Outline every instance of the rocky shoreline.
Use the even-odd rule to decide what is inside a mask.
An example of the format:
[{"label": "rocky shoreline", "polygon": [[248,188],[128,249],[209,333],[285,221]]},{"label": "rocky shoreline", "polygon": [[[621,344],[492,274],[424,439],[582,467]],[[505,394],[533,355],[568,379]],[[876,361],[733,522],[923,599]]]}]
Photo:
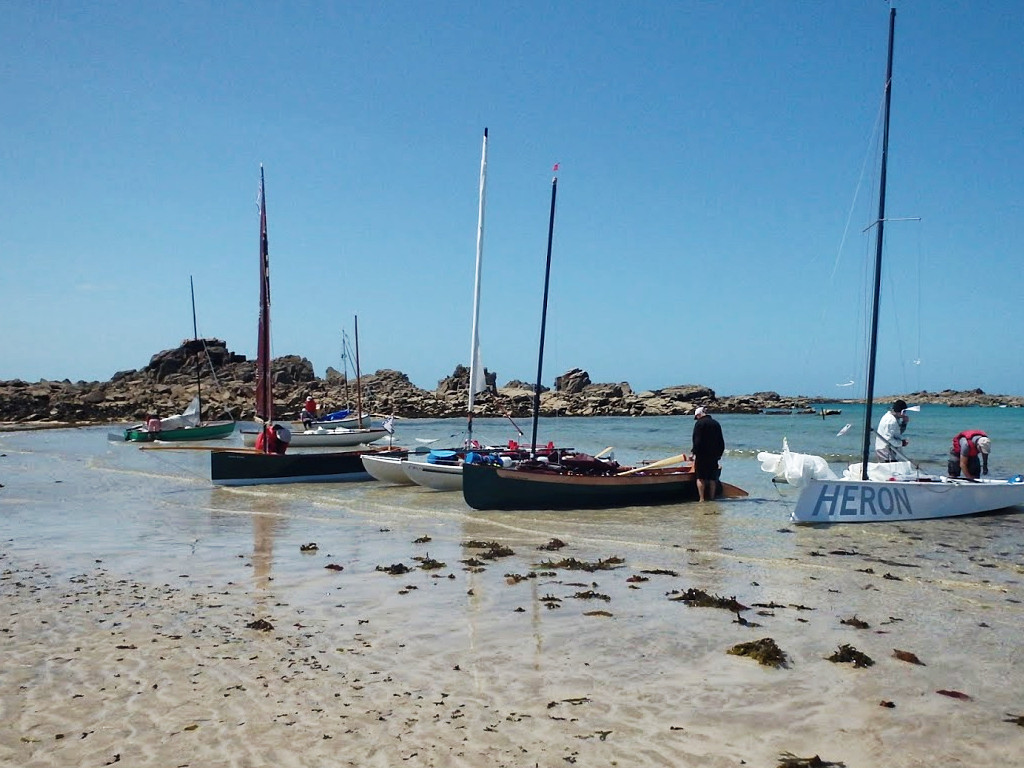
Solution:
[{"label": "rocky shoreline", "polygon": [[[164,416],[181,412],[196,393],[197,369],[202,371],[203,414],[206,419],[231,418],[242,420],[253,419],[255,363],[230,351],[221,339],[185,340],[178,348],[157,353],[144,368],[118,372],[107,382],[39,381],[31,384],[20,380],[0,381],[0,421],[14,428],[140,421],[149,413]],[[556,378],[554,389],[541,392],[540,411],[544,416],[648,416],[689,415],[700,404],[717,413],[819,413],[818,403],[858,401],[803,396],[784,396],[772,391],[722,397],[705,385],[685,385],[635,392],[628,383],[593,383],[585,370],[575,368]],[[469,370],[461,364],[433,390],[419,389],[403,372],[384,369],[360,377],[363,409],[373,414],[412,418],[444,418],[464,416]],[[311,363],[304,357],[289,355],[273,360],[275,410],[281,419],[296,417],[306,397],[310,395],[327,411],[356,405],[356,382],[329,367],[324,378],[316,377]],[[486,373],[488,390],[477,396],[477,416],[532,416],[534,385],[515,380],[497,387],[497,375]],[[1024,407],[1024,397],[985,394],[981,389],[965,391],[917,392],[901,395],[907,402],[945,404],[952,407],[1005,405]]]}]

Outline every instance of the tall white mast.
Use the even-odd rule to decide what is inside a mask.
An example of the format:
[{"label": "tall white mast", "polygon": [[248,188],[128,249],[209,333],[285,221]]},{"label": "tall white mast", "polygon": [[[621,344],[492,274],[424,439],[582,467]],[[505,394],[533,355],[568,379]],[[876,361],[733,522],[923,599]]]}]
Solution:
[{"label": "tall white mast", "polygon": [[472,440],[472,428],[473,412],[476,394],[486,390],[486,381],[480,359],[479,324],[479,315],[485,210],[488,130],[484,128],[479,188],[479,206],[473,307],[468,404],[467,440]]}]

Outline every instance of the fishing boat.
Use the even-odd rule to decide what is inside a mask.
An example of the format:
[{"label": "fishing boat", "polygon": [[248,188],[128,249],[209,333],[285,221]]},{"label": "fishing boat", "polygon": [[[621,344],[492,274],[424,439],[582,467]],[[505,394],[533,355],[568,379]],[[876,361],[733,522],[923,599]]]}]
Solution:
[{"label": "fishing boat", "polygon": [[[677,503],[698,500],[699,496],[692,461],[682,454],[635,468],[622,467],[616,462],[568,450],[554,450],[550,443],[546,455],[540,455],[537,441],[553,235],[557,189],[557,174],[552,181],[537,376],[534,390],[531,458],[516,464],[504,461],[501,457],[485,456],[478,462],[466,462],[462,470],[462,488],[464,499],[471,508],[482,510],[596,509]],[[716,497],[733,498],[747,496],[746,492],[734,486],[718,483]]]},{"label": "fishing boat", "polygon": [[801,486],[791,519],[801,523],[860,523],[945,518],[988,512],[1024,503],[1024,479],[1019,475],[1009,479],[984,479],[974,480],[924,474],[913,462],[871,463],[868,459],[872,441],[872,412],[877,344],[880,288],[884,238],[886,179],[892,82],[893,50],[896,9],[890,8],[878,214],[876,232],[873,290],[861,463],[850,465],[839,478],[809,476]]},{"label": "fishing boat", "polygon": [[[211,480],[218,485],[243,485],[364,480],[371,479],[361,462],[362,450],[319,452],[272,453],[263,448],[249,449],[233,449],[211,451]],[[260,230],[260,311],[259,315],[256,372],[256,415],[269,433],[274,419],[271,370],[270,323],[270,277],[264,173],[261,165],[259,196]]]},{"label": "fishing boat", "polygon": [[196,395],[182,414],[160,419],[160,430],[150,431],[147,425],[137,425],[124,430],[124,440],[132,442],[154,442],[203,441],[227,438],[235,431],[235,422],[231,420],[223,420],[208,422],[202,422],[202,372],[200,342],[198,334],[195,305],[194,284],[190,276],[190,286],[196,360]]}]

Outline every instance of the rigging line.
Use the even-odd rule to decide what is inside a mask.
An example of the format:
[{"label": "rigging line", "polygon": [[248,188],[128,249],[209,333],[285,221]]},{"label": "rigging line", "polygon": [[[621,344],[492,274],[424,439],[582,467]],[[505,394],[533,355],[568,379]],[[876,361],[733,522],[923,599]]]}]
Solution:
[{"label": "rigging line", "polygon": [[[921,329],[923,325],[921,321],[922,315],[922,270],[921,270],[923,246],[923,227],[918,229],[917,252],[917,315],[918,319],[917,338],[917,346],[915,360],[915,365],[920,367],[921,357]],[[920,370],[918,367],[918,384],[920,384]]]},{"label": "rigging line", "polygon": [[203,350],[213,378],[214,382],[218,388],[221,386],[209,353],[205,338],[202,339]]},{"label": "rigging line", "polygon": [[833,266],[832,274],[830,276],[830,280],[834,279],[849,232],[857,201],[869,168],[868,161],[874,157],[877,151],[877,146],[879,130],[884,114],[885,93],[883,89],[874,126],[868,146],[863,159],[861,171],[848,214],[847,220]]}]

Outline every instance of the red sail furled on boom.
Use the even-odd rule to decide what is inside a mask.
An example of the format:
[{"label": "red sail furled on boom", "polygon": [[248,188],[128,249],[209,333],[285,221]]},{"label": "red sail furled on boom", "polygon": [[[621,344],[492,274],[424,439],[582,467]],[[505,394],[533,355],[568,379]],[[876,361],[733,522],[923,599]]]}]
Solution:
[{"label": "red sail furled on boom", "polygon": [[256,379],[256,416],[268,423],[273,419],[273,403],[270,367],[271,361],[270,338],[270,305],[269,254],[264,177],[262,165],[259,195],[260,223],[260,305],[258,335]]}]

